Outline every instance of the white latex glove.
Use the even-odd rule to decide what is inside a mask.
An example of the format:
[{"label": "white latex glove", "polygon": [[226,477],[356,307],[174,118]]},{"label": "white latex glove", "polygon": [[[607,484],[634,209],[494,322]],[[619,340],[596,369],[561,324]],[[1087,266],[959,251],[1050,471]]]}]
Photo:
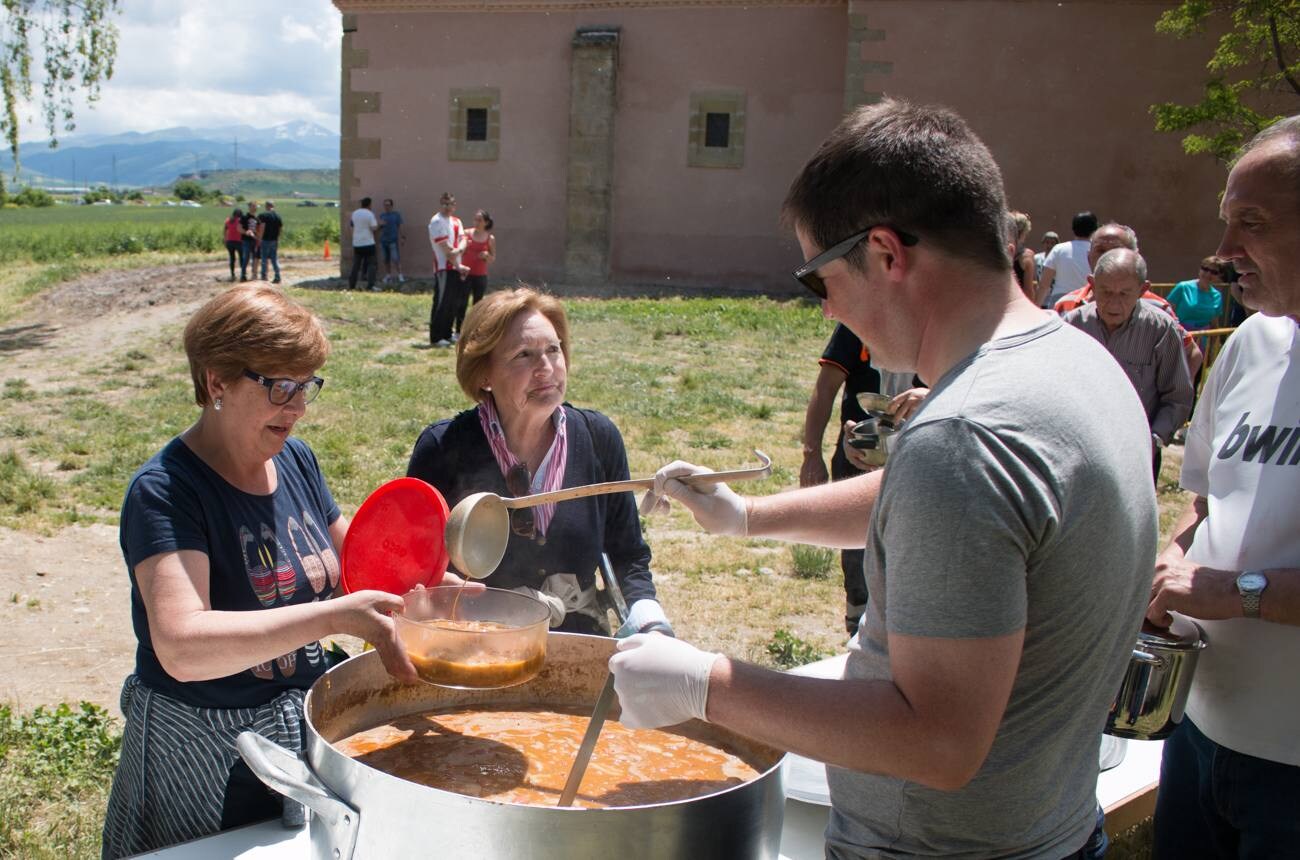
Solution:
[{"label": "white latex glove", "polygon": [[624,638],[643,631],[651,625],[662,625],[666,630],[661,631],[673,636],[672,628],[662,607],[655,599],[641,599],[633,602],[629,610],[627,618],[615,634],[615,638]]},{"label": "white latex glove", "polygon": [[618,652],[609,659],[608,668],[615,678],[615,687],[622,710],[621,723],[630,728],[654,728],[682,723],[690,719],[705,720],[711,667],[723,655],[702,651],[680,640],[656,633],[634,635],[617,641]]},{"label": "white latex glove", "polygon": [[647,515],[667,508],[667,498],[675,499],[690,510],[701,527],[712,534],[742,536],[747,535],[747,507],[744,499],[722,483],[690,485],[674,479],[684,476],[709,473],[713,470],[681,461],[674,461],[656,472],[653,489],[647,493],[641,505],[641,512]]},{"label": "white latex glove", "polygon": [[543,603],[550,613],[549,627],[554,628],[562,624],[566,616],[567,611],[563,600],[558,596],[525,586],[520,586],[509,590],[534,598]]}]

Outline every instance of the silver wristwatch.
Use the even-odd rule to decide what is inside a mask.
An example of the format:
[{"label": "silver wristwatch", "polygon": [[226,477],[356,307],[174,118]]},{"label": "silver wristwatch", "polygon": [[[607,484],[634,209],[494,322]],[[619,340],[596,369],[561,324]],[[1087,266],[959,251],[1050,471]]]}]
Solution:
[{"label": "silver wristwatch", "polygon": [[1260,618],[1260,602],[1261,596],[1268,584],[1268,579],[1261,570],[1248,570],[1243,572],[1236,578],[1236,587],[1241,598],[1244,617],[1256,619]]}]

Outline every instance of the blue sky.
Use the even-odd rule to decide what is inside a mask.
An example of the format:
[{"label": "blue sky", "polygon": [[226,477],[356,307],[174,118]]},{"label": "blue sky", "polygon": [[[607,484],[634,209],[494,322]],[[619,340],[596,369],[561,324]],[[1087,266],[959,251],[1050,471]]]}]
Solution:
[{"label": "blue sky", "polygon": [[[100,101],[91,109],[80,103],[76,114],[77,132],[102,133],[149,131],[180,125],[199,127],[246,123],[260,128],[291,120],[305,120],[338,130],[340,15],[328,0],[258,0],[252,3],[213,3],[206,0],[123,0],[117,20],[120,36],[113,79],[103,86]],[[34,143],[47,137],[34,108],[21,117],[23,140]]]}]

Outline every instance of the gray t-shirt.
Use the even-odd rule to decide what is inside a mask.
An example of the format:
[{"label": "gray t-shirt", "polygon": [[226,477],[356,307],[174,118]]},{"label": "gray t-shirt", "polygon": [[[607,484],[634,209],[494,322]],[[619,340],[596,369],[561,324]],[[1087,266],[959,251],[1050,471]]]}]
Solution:
[{"label": "gray t-shirt", "polygon": [[959,791],[944,792],[899,779],[828,767],[833,811],[827,834],[827,857],[1061,858],[1082,847],[1093,827],[1100,732],[1133,648],[1153,575],[1159,521],[1150,474],[1150,440],[1145,414],[1126,376],[1096,341],[1054,318],[1028,331],[986,344],[944,376],[897,439],[869,525],[865,570],[870,597],[862,633],[850,648],[846,678],[890,679],[888,634],[944,638],[998,637],[1026,629],[1020,666],[990,753],[974,779]]}]

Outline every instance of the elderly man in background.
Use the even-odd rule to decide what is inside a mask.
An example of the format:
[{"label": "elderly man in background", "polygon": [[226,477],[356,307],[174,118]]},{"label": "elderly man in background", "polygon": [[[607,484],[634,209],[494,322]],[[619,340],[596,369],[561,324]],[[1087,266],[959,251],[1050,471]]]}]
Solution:
[{"label": "elderly man in background", "polygon": [[1049,251],[1044,261],[1042,273],[1037,292],[1037,305],[1050,308],[1061,297],[1083,285],[1090,270],[1087,258],[1089,247],[1089,238],[1098,226],[1097,216],[1088,210],[1076,214],[1071,221],[1074,237],[1071,241],[1059,243]]},{"label": "elderly man in background", "polygon": [[[1126,248],[1135,252],[1139,251],[1137,235],[1132,228],[1115,222],[1108,222],[1097,229],[1090,237],[1088,261],[1090,271],[1104,253],[1119,248]],[[1148,288],[1141,296],[1141,300],[1152,305],[1169,315],[1178,325],[1184,353],[1191,376],[1195,379],[1204,358],[1203,353],[1193,338],[1180,321],[1173,307],[1167,300]],[[1059,299],[1053,307],[1056,313],[1063,315],[1093,300],[1093,288],[1091,282],[1086,282],[1083,286]]]},{"label": "elderly man in background", "polygon": [[852,479],[760,497],[742,498],[720,483],[698,490],[678,478],[707,469],[676,462],[657,473],[654,493],[680,500],[710,532],[866,550],[867,609],[840,679],[797,677],[733,660],[658,634],[630,636],[611,660],[625,726],[657,726],[704,718],[768,743],[827,763],[832,806],[826,857],[1090,858],[1098,855],[1096,791],[1100,729],[1126,666],[1149,588],[1158,531],[1153,487],[1131,476],[1147,468],[1147,422],[1120,369],[1097,343],[1036,306],[1015,284],[1005,238],[1007,212],[1001,174],[990,153],[961,118],[946,110],[884,100],[847,116],[795,179],[783,208],[807,259],[794,276],[823,301],[823,314],[840,320],[866,343],[881,366],[934,381],[929,396],[896,437],[885,469]]},{"label": "elderly man in background", "polygon": [[1126,248],[1107,251],[1097,260],[1088,280],[1095,300],[1065,314],[1064,321],[1080,329],[1100,342],[1115,359],[1128,376],[1142,403],[1150,426],[1154,477],[1158,478],[1162,449],[1191,414],[1193,395],[1192,383],[1182,348],[1182,338],[1178,324],[1169,316],[1140,298],[1149,286],[1146,263],[1140,254]]},{"label": "elderly man in background", "polygon": [[1201,623],[1211,645],[1201,654],[1182,723],[1165,742],[1155,818],[1155,856],[1161,860],[1189,858],[1292,858],[1300,856],[1300,605],[1300,470],[1300,191],[1300,115],[1279,122],[1256,136],[1231,170],[1219,211],[1227,226],[1216,256],[1231,260],[1239,273],[1244,304],[1259,311],[1239,326],[1212,367],[1187,436],[1181,484],[1197,497],[1174,529],[1174,538],[1158,559],[1147,619],[1166,625],[1173,610]]}]

